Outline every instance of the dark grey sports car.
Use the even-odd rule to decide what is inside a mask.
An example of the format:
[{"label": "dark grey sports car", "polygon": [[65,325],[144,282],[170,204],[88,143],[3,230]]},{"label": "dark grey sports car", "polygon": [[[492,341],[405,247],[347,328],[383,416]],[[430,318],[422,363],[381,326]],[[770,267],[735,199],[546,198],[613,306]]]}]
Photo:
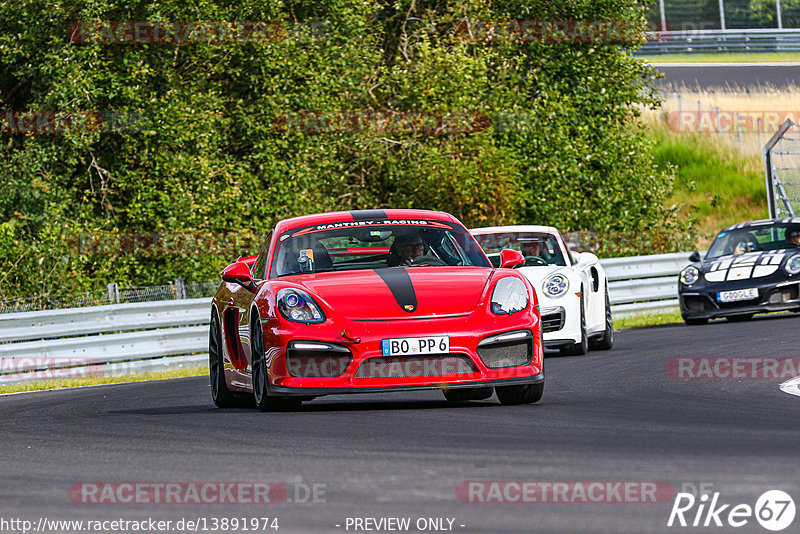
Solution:
[{"label": "dark grey sports car", "polygon": [[747,222],[731,226],[720,232],[702,260],[698,252],[693,253],[689,260],[694,262],[680,273],[678,285],[681,313],[686,324],[705,324],[710,318],[724,317],[731,321],[749,320],[757,313],[788,310],[800,310],[800,217]]}]

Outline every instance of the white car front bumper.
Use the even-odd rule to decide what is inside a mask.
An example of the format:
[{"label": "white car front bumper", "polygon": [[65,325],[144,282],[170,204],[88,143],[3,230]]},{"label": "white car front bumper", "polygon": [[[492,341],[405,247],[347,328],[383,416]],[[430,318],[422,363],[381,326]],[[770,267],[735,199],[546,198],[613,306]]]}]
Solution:
[{"label": "white car front bumper", "polygon": [[557,348],[576,343],[581,341],[580,298],[574,292],[557,299],[551,299],[539,294],[539,305],[542,323],[544,344],[545,348]]}]

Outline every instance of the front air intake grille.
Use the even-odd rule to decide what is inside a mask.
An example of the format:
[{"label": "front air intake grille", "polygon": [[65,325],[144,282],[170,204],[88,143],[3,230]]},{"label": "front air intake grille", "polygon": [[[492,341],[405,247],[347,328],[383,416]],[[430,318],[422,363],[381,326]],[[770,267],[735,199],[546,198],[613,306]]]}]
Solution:
[{"label": "front air intake grille", "polygon": [[346,347],[332,343],[305,341],[292,341],[287,348],[286,357],[287,369],[292,376],[305,378],[334,377],[343,375],[352,361],[352,354]]},{"label": "front air intake grille", "polygon": [[565,312],[564,308],[559,306],[560,307],[545,308],[541,309],[541,315],[542,329],[543,333],[554,332],[562,329],[565,322]]},{"label": "front air intake grille", "polygon": [[478,352],[485,365],[490,368],[500,368],[520,366],[530,364],[532,360],[533,348],[533,340],[531,332],[526,330],[501,334],[484,339],[478,346]]},{"label": "front air intake grille", "polygon": [[356,373],[354,378],[393,378],[471,374],[479,371],[470,358],[465,355],[450,353],[450,354],[410,356],[380,357],[369,358],[362,363]]},{"label": "front air intake grille", "polygon": [[770,304],[780,304],[786,302],[790,302],[798,299],[798,287],[797,283],[792,285],[783,287],[775,290],[770,294],[769,301]]},{"label": "front air intake grille", "polygon": [[683,297],[683,302],[684,306],[687,311],[700,311],[714,309],[714,307],[711,302],[708,298],[704,296],[691,295],[687,295]]}]

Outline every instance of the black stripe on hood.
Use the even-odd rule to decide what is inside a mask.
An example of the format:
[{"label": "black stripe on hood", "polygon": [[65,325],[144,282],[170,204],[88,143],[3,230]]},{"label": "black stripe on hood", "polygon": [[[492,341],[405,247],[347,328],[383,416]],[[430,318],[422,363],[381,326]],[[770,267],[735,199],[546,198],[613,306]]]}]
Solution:
[{"label": "black stripe on hood", "polygon": [[375,271],[387,285],[401,308],[405,311],[410,313],[416,310],[418,304],[414,288],[410,277],[405,268],[399,267],[392,268],[376,269]]},{"label": "black stripe on hood", "polygon": [[371,210],[354,210],[350,211],[351,216],[353,217],[354,221],[360,221],[364,220],[368,221],[379,220],[383,220],[387,219],[387,215],[384,210],[376,209]]}]

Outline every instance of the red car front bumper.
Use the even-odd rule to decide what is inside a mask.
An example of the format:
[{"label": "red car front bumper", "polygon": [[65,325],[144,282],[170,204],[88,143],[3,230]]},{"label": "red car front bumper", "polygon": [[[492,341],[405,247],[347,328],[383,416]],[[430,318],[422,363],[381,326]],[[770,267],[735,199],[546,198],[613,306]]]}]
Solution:
[{"label": "red car front bumper", "polygon": [[[532,311],[515,316],[488,317],[478,312],[448,317],[433,317],[383,321],[330,320],[320,325],[297,324],[277,319],[263,324],[265,345],[272,348],[268,362],[270,395],[306,395],[313,396],[344,393],[464,387],[486,387],[536,383],[544,381],[541,332],[538,315]],[[382,349],[382,340],[426,336],[449,336],[449,353],[397,356],[386,356]]]}]

